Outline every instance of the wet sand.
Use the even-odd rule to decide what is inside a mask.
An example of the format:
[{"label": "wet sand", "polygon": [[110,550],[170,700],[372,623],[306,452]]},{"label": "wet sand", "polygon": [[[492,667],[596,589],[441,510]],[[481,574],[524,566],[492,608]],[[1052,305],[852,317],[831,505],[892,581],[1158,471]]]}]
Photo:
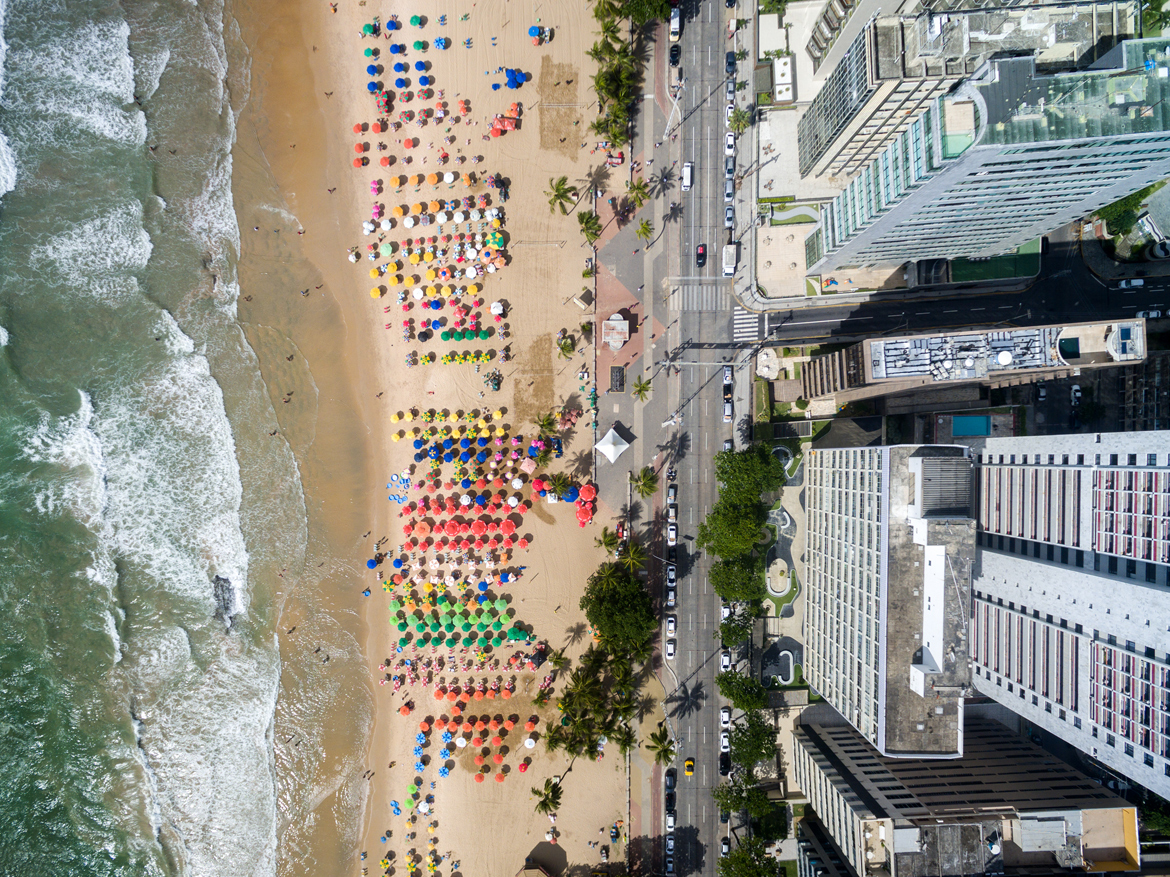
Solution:
[{"label": "wet sand", "polygon": [[[290,588],[282,615],[282,659],[287,663],[275,732],[282,814],[280,874],[380,870],[379,859],[391,852],[398,870],[408,849],[450,852],[437,873],[512,874],[543,839],[550,821],[534,813],[529,789],[569,768],[566,758],[510,740],[506,782],[475,784],[469,746],[434,790],[437,830],[407,843],[404,817],[391,815],[391,800],[403,801],[414,778],[412,748],[419,720],[441,716],[428,688],[415,687],[413,716],[397,714],[406,693],[375,684],[399,637],[387,619],[387,595],[364,566],[377,538],[399,545],[402,521],[382,486],[412,463],[410,442],[391,443],[391,415],[410,409],[502,410],[509,433],[533,436],[532,419],[566,403],[588,407],[575,372],[594,363],[592,346],[564,361],[553,348],[555,335],[593,317],[570,302],[581,289],[586,249],[574,216],[550,213],[546,196],[549,178],[564,175],[584,192],[587,179],[604,186],[609,175],[586,132],[594,109],[585,50],[595,28],[583,1],[552,8],[506,0],[429,4],[423,29],[405,24],[415,9],[387,4],[305,2],[283,5],[278,19],[254,0],[236,9],[253,56],[251,100],[241,122],[234,174],[243,249],[241,318],[263,361],[282,429],[301,463],[310,518],[311,559]],[[483,298],[508,302],[513,361],[498,366],[506,378],[499,394],[485,390],[472,365],[403,367],[409,351],[445,353],[445,346],[402,341],[402,314],[392,294],[372,301],[367,261],[348,262],[347,248],[366,246],[360,223],[370,215],[370,179],[435,170],[437,154],[425,147],[453,135],[449,155],[483,156],[475,171],[501,174],[512,183],[505,213],[511,264],[483,281]],[[597,524],[579,529],[571,505],[538,504],[526,518],[533,545],[513,558],[526,572],[511,594],[512,606],[539,638],[575,657],[591,642],[577,602],[586,577],[602,558],[592,541],[610,513],[601,508]],[[352,125],[377,119],[366,85],[364,48],[377,46],[387,67],[390,41],[360,38],[361,24],[395,12],[405,25],[395,43],[448,37],[453,48],[407,53],[406,61],[427,60],[448,104],[470,100],[466,122],[384,134],[387,152],[371,151],[372,166],[355,170]],[[556,827],[568,864],[596,864],[598,828],[627,817],[625,763],[610,745],[602,761],[573,763]],[[537,736],[556,716],[555,706],[531,705],[543,672],[518,676],[516,696],[505,706],[468,708],[469,714],[539,717]],[[565,440],[565,456],[549,468],[587,479],[593,469],[592,431],[586,417]],[[516,102],[523,106],[521,129],[484,142],[488,119]],[[492,90],[500,65],[530,71],[533,79],[517,90]],[[430,196],[388,187],[377,200],[389,208]],[[538,23],[555,29],[552,42],[534,48],[526,29]],[[314,650],[324,639],[339,652],[327,665]],[[408,134],[422,141],[409,155],[396,141]],[[380,155],[394,156],[390,168],[376,167]],[[411,233],[398,226],[389,235],[398,241]],[[523,776],[516,770],[523,757],[532,762]]]}]

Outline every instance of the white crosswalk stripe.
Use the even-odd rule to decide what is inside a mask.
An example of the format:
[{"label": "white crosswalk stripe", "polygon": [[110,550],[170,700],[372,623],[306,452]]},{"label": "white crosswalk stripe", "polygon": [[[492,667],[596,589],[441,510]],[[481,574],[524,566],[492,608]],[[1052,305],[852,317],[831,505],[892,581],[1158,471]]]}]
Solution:
[{"label": "white crosswalk stripe", "polygon": [[669,307],[673,310],[707,312],[728,311],[731,307],[731,297],[726,283],[683,283],[671,289]]},{"label": "white crosswalk stripe", "polygon": [[748,343],[760,341],[760,316],[736,306],[733,310],[733,341],[737,343]]}]

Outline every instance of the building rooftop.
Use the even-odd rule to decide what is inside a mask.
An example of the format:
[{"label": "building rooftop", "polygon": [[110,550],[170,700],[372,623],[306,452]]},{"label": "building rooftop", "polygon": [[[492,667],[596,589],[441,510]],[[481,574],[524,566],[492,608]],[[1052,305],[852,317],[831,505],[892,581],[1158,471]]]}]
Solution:
[{"label": "building rooftop", "polygon": [[1166,131],[1170,122],[1170,40],[1163,38],[1125,41],[1087,71],[1049,75],[1038,74],[1034,57],[994,60],[974,82],[974,90],[981,96],[987,129],[982,143],[1001,145]]},{"label": "building rooftop", "polygon": [[890,449],[889,526],[883,618],[884,659],[882,711],[878,722],[883,752],[897,756],[954,757],[962,754],[963,697],[970,680],[965,641],[970,599],[970,583],[975,551],[975,523],[971,516],[973,464],[965,449],[957,446],[896,446]]},{"label": "building rooftop", "polygon": [[1017,373],[1065,368],[1093,364],[1139,361],[1145,356],[1144,320],[1133,320],[1119,323],[1096,323],[952,333],[871,340],[867,342],[867,382],[914,378],[939,382],[995,379]]}]

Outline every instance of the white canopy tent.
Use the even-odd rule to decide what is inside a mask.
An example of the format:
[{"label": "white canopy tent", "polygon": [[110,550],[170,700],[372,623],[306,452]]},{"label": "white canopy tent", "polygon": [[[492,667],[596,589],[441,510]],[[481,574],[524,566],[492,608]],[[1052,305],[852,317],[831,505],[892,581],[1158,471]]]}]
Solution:
[{"label": "white canopy tent", "polygon": [[612,427],[607,434],[596,444],[595,448],[605,455],[612,465],[617,459],[630,445]]}]

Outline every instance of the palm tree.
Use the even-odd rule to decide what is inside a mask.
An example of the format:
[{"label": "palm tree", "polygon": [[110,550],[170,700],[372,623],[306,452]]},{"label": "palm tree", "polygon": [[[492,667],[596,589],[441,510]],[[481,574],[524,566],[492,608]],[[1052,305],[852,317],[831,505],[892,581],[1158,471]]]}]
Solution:
[{"label": "palm tree", "polygon": [[535,808],[536,812],[543,814],[551,814],[559,809],[562,795],[562,789],[559,783],[550,778],[545,780],[543,790],[534,787],[530,790],[537,801]]},{"label": "palm tree", "polygon": [[546,480],[546,488],[551,492],[559,496],[568,491],[571,486],[570,479],[563,473],[556,473]]},{"label": "palm tree", "polygon": [[557,342],[558,353],[561,358],[570,359],[575,350],[575,343],[571,336],[566,336]]},{"label": "palm tree", "polygon": [[645,402],[648,395],[651,389],[652,381],[647,380],[640,376],[634,379],[632,387],[632,395],[641,402]]},{"label": "palm tree", "polygon": [[589,244],[595,243],[602,233],[602,225],[599,216],[593,210],[588,212],[578,213],[577,216],[581,231]]},{"label": "palm tree", "polygon": [[654,231],[653,224],[647,219],[643,219],[635,232],[636,236],[640,239],[648,242],[653,235]]},{"label": "palm tree", "polygon": [[600,27],[598,34],[602,39],[614,44],[620,43],[622,35],[621,29],[617,21],[612,18],[608,18],[600,21]]},{"label": "palm tree", "polygon": [[597,0],[594,9],[594,17],[600,22],[619,17],[621,11],[621,7],[617,0]]},{"label": "palm tree", "polygon": [[623,724],[614,730],[610,736],[617,746],[621,754],[625,755],[635,747],[637,743],[637,737],[633,730],[627,725]]},{"label": "palm tree", "polygon": [[650,191],[647,181],[643,178],[632,181],[626,181],[627,193],[638,209],[650,198]]},{"label": "palm tree", "polygon": [[659,477],[652,467],[647,466],[636,473],[631,473],[629,477],[630,484],[634,487],[635,492],[643,499],[647,499],[659,490]]},{"label": "palm tree", "polygon": [[604,526],[600,537],[595,538],[595,545],[605,550],[608,554],[612,554],[616,551],[620,541],[617,533]]},{"label": "palm tree", "polygon": [[533,421],[539,432],[544,435],[550,434],[556,431],[557,421],[554,413],[550,412],[536,417]]},{"label": "palm tree", "polygon": [[647,559],[647,553],[645,548],[639,543],[630,539],[618,562],[623,566],[631,573],[635,573],[637,570],[645,567]]},{"label": "palm tree", "polygon": [[548,658],[549,662],[554,669],[558,671],[563,670],[568,661],[563,649],[560,649],[550,652]]},{"label": "palm tree", "polygon": [[646,745],[647,749],[653,753],[655,762],[661,765],[667,765],[675,760],[675,745],[664,723],[659,723],[658,728],[649,735]]},{"label": "palm tree", "polygon": [[737,135],[742,134],[750,126],[752,115],[746,110],[742,108],[736,108],[731,114],[729,121],[729,128]]},{"label": "palm tree", "polygon": [[569,186],[567,176],[562,176],[558,178],[549,180],[550,189],[543,193],[549,198],[550,212],[554,212],[559,207],[561,214],[566,216],[569,211],[566,205],[574,203],[576,196],[576,191]]}]

